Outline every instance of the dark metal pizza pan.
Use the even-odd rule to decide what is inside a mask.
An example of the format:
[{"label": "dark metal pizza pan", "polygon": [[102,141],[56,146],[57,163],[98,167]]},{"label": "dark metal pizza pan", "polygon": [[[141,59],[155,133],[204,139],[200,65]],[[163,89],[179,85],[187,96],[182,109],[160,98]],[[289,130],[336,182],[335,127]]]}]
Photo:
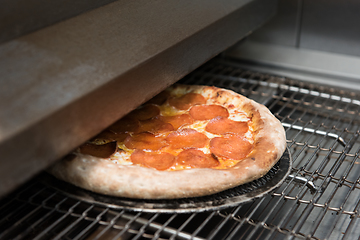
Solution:
[{"label": "dark metal pizza pan", "polygon": [[241,185],[218,193],[202,197],[174,199],[167,200],[151,199],[134,199],[108,196],[95,193],[82,189],[62,181],[58,180],[50,175],[44,176],[43,181],[45,184],[57,190],[70,197],[101,206],[116,209],[123,209],[142,212],[182,213],[194,212],[198,212],[223,209],[245,203],[261,197],[273,191],[283,183],[291,171],[292,163],[291,156],[287,148],[283,155],[275,166],[265,175],[261,178],[246,184]]}]

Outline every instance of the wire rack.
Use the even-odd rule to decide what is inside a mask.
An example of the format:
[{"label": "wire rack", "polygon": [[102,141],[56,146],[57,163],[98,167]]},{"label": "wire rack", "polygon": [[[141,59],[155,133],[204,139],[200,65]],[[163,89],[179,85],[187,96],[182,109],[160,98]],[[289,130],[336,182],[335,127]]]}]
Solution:
[{"label": "wire rack", "polygon": [[57,191],[42,184],[40,180],[43,174],[38,175],[11,194],[0,201],[0,239],[360,239],[360,165],[359,154],[360,148],[359,133],[360,119],[359,115],[360,97],[359,93],[351,92],[254,72],[242,70],[236,62],[219,58],[211,61],[181,80],[181,83],[213,85],[234,90],[267,106],[282,123],[286,130],[288,147],[293,158],[293,168],[290,176],[277,190],[261,198],[245,204],[223,210],[184,214],[147,213],[113,209],[99,206],[68,197]]}]

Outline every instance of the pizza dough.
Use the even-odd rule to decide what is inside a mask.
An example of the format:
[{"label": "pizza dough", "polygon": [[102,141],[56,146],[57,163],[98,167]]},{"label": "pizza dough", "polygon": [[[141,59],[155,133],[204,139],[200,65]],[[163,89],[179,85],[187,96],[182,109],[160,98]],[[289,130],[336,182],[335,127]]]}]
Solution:
[{"label": "pizza dough", "polygon": [[209,86],[200,86],[174,85],[158,95],[114,124],[64,159],[58,162],[50,168],[49,172],[57,178],[94,192],[113,196],[148,199],[166,199],[202,196],[216,193],[258,179],[267,173],[279,159],[285,150],[286,144],[285,132],[281,124],[270,112],[266,107],[232,91]]}]

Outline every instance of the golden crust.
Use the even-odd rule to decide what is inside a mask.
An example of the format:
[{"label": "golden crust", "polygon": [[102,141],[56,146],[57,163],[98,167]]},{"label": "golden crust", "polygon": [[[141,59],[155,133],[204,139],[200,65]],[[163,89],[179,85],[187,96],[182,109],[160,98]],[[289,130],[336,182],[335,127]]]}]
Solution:
[{"label": "golden crust", "polygon": [[223,105],[230,108],[232,105],[248,114],[252,121],[254,144],[254,149],[246,158],[238,162],[234,167],[223,170],[204,168],[199,168],[177,171],[159,171],[154,169],[133,165],[120,165],[107,160],[77,153],[73,159],[60,161],[50,168],[49,172],[58,178],[94,192],[115,196],[150,199],[166,199],[190,197],[194,197],[212,194],[258,179],[267,173],[282,155],[286,147],[285,132],[281,124],[270,112],[267,108],[251,100],[232,91],[208,86],[195,86],[175,85],[166,90],[177,93],[193,92],[202,94],[210,103]]}]

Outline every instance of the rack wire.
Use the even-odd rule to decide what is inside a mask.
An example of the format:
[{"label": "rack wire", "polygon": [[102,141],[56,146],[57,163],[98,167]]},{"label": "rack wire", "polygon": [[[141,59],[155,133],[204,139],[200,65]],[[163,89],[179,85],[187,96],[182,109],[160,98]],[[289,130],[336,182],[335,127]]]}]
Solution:
[{"label": "rack wire", "polygon": [[227,59],[216,58],[204,65],[181,80],[181,83],[213,85],[233,90],[266,105],[281,122],[286,130],[288,147],[293,158],[293,167],[290,177],[277,190],[261,198],[248,203],[218,211],[213,211],[183,214],[177,213],[173,214],[134,212],[127,210],[118,210],[102,207],[65,196],[60,192],[41,183],[42,173],[37,176],[0,201],[0,239],[267,239],[360,239],[360,163],[359,156],[360,148],[359,133],[360,119],[359,115],[360,97],[359,93],[317,85],[241,69],[237,62]]}]

